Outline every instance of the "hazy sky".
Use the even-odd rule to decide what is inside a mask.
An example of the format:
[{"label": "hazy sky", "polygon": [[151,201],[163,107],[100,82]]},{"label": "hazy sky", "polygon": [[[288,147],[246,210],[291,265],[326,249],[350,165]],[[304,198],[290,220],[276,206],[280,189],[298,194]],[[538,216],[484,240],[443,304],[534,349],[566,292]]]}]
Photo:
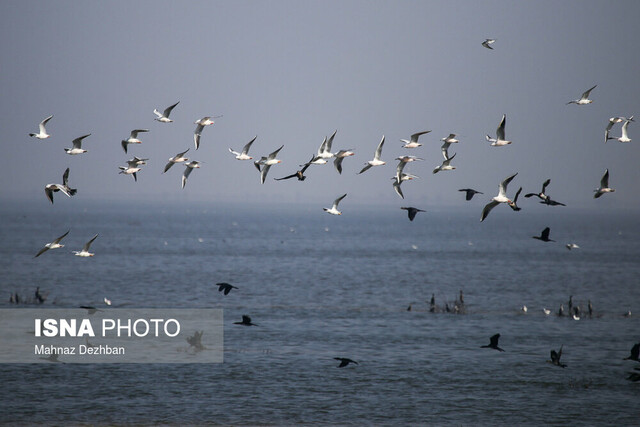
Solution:
[{"label": "hazy sky", "polygon": [[[55,1],[0,1],[1,95],[0,128],[4,153],[0,158],[0,203],[29,199],[49,208],[43,189],[46,183],[59,183],[65,167],[71,168],[70,185],[79,189],[75,200],[56,194],[56,204],[99,199],[278,203],[297,202],[328,207],[339,194],[350,194],[341,206],[376,203],[401,206],[465,206],[459,188],[472,187],[485,193],[468,208],[479,210],[497,191],[497,184],[508,175],[520,172],[508,190],[511,197],[521,185],[525,192],[538,191],[544,179],[551,178],[548,194],[573,208],[640,207],[640,93],[638,54],[640,2],[584,1],[386,1],[279,1],[169,2],[153,0],[129,2]],[[342,176],[330,165],[309,167],[306,182],[272,180],[295,172],[317,149],[324,137],[338,130],[332,149],[353,148],[357,155],[344,160]],[[280,164],[272,167],[264,186],[251,162],[236,161],[227,148],[239,149],[257,134],[250,154],[258,158],[284,144]],[[426,158],[405,168],[422,178],[403,184],[404,202],[394,193],[390,179],[395,173],[397,155],[410,154]],[[602,142],[608,117],[635,115],[639,120],[628,127],[632,143]],[[179,188],[183,165],[161,173],[168,158],[190,147],[189,157],[205,163],[192,173],[185,189]],[[450,148],[456,170],[432,175],[432,169],[441,163],[440,138],[457,132],[460,143]],[[151,158],[134,183],[131,177],[118,174],[118,167],[134,155]],[[490,147],[483,135],[494,135],[503,112],[507,114],[506,136],[514,143],[505,147]],[[195,151],[193,141],[194,121],[206,115],[224,115],[203,132],[200,150]],[[355,175],[372,155],[383,134],[387,137],[382,157],[388,164]],[[592,194],[607,167],[616,192],[594,201]],[[148,128],[141,145],[130,146],[128,155],[119,146],[133,128]],[[87,154],[71,157],[62,151],[74,138],[91,132],[84,144]],[[420,139],[424,146],[413,150],[402,149],[399,140],[424,129],[433,131]],[[54,115],[47,128],[52,137],[42,142],[27,135],[49,114]],[[172,115],[174,124],[154,122],[153,108],[161,109],[180,100]],[[595,84],[591,106],[564,105]],[[493,52],[480,45],[485,38],[497,38]],[[544,209],[529,198],[519,205]],[[620,124],[611,134],[620,136]]]}]

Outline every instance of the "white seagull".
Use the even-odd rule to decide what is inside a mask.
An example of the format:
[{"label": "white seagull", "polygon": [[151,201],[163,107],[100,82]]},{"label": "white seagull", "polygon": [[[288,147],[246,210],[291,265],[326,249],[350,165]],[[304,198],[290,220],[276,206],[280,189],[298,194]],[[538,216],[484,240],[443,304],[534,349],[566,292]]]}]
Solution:
[{"label": "white seagull", "polygon": [[120,171],[119,174],[131,175],[137,183],[137,177],[136,173],[140,171],[141,167],[137,166],[134,161],[133,164],[129,163],[128,167],[119,166]]},{"label": "white seagull", "polygon": [[184,190],[184,188],[187,180],[191,172],[194,168],[200,168],[200,164],[201,162],[194,160],[185,163],[186,168],[185,169],[182,176],[181,185]]},{"label": "white seagull", "polygon": [[345,198],[347,194],[346,193],[336,199],[335,200],[331,208],[323,208],[324,211],[330,214],[335,215],[339,215],[343,214],[338,210],[338,204],[339,204],[341,200]]},{"label": "white seagull", "polygon": [[492,199],[483,209],[481,217],[481,223],[486,218],[492,209],[501,203],[505,203],[509,204],[512,201],[506,196],[507,186],[511,181],[517,174],[517,173],[508,177],[501,182],[499,186],[499,191],[498,195],[492,198]]},{"label": "white seagull", "polygon": [[334,166],[337,172],[340,174],[342,173],[342,161],[343,161],[345,157],[353,156],[356,153],[351,149],[347,149],[345,150],[341,150],[334,154]]},{"label": "white seagull", "polygon": [[156,109],[154,109],[154,113],[157,117],[154,120],[164,123],[169,123],[174,121],[169,118],[169,117],[173,109],[178,105],[180,101],[179,101],[174,104],[166,108],[163,113],[161,113]]},{"label": "white seagull", "polygon": [[418,142],[418,140],[420,136],[428,133],[432,131],[428,130],[428,131],[419,132],[411,135],[410,140],[402,139],[399,140],[405,144],[401,147],[404,148],[416,148],[420,146],[422,146],[422,144]]},{"label": "white seagull", "polygon": [[627,128],[631,120],[626,120],[622,126],[622,132],[621,136],[617,138],[613,137],[608,137],[608,132],[607,135],[607,139],[614,139],[622,143],[626,143],[631,142],[631,140],[628,136],[628,133]]},{"label": "white seagull", "polygon": [[53,205],[53,193],[60,191],[69,197],[70,197],[76,194],[77,190],[70,188],[68,184],[69,168],[67,168],[63,174],[63,184],[57,184],[53,183],[45,185],[45,193],[47,197]]},{"label": "white seagull", "polygon": [[454,155],[450,157],[448,155],[448,151],[443,149],[442,153],[444,158],[444,160],[441,165],[440,165],[435,168],[434,167],[433,174],[434,174],[440,171],[454,170],[455,168],[456,167],[450,165],[451,160],[455,157],[457,153],[454,153]]},{"label": "white seagull", "polygon": [[193,122],[198,125],[197,126],[194,132],[194,142],[196,150],[199,148],[201,134],[205,126],[213,125],[215,123],[213,119],[218,118],[223,116],[218,116],[210,117],[212,116],[207,116]]},{"label": "white seagull", "polygon": [[622,116],[618,117],[611,117],[605,130],[605,143],[610,139],[617,139],[615,138],[609,137],[609,133],[613,126],[617,123],[619,123],[629,121],[635,121],[634,116],[630,116],[628,119],[625,117],[620,117]]},{"label": "white seagull", "polygon": [[593,102],[593,101],[588,99],[590,92],[598,85],[595,85],[589,89],[582,94],[580,99],[570,101],[565,104],[567,105],[571,104],[584,105],[589,104]]},{"label": "white seagull", "polygon": [[358,174],[361,174],[369,169],[373,166],[378,166],[386,164],[386,162],[382,161],[381,158],[381,154],[385,139],[384,134],[376,150],[374,155],[374,159],[367,162],[364,167]]},{"label": "white seagull", "polygon": [[[261,183],[264,184],[267,174],[271,166],[282,162],[278,159],[276,157],[279,152],[284,146],[283,144],[282,146],[270,154],[266,157],[262,157],[259,161],[254,162],[254,164],[260,171],[261,175]],[[260,169],[260,165],[262,168]]]},{"label": "white seagull", "polygon": [[72,141],[74,147],[70,148],[64,148],[65,152],[70,155],[75,155],[85,153],[88,151],[81,148],[82,140],[87,137],[91,135],[92,134],[87,134],[85,135],[77,138]]},{"label": "white seagull", "polygon": [[602,196],[602,195],[606,193],[615,192],[615,189],[609,187],[609,173],[608,169],[606,169],[604,174],[601,179],[600,183],[600,187],[595,190],[594,198],[598,198]]},{"label": "white seagull", "polygon": [[126,154],[127,152],[127,148],[128,144],[141,144],[141,141],[137,138],[138,134],[138,133],[145,132],[149,132],[149,130],[147,129],[136,129],[131,131],[130,136],[126,140],[122,140],[121,143],[123,149]]},{"label": "white seagull", "polygon": [[493,49],[490,45],[494,43],[495,43],[496,40],[494,39],[486,39],[486,40],[482,42],[482,46],[483,46],[488,49],[493,50]]},{"label": "white seagull", "polygon": [[441,149],[443,152],[448,150],[449,146],[453,143],[457,143],[460,141],[456,139],[455,138],[456,134],[450,133],[447,137],[441,138],[441,141],[443,141],[443,146],[442,144]]},{"label": "white seagull", "polygon": [[165,173],[176,163],[180,163],[188,161],[189,159],[183,156],[190,150],[188,149],[178,154],[177,154],[169,159],[169,161],[166,165],[163,173]]},{"label": "white seagull", "polygon": [[45,252],[50,249],[55,249],[64,247],[64,245],[59,243],[61,240],[68,235],[69,231],[68,231],[62,235],[54,240],[50,243],[45,244],[45,245],[35,256],[36,258]]},{"label": "white seagull", "polygon": [[72,251],[76,256],[85,257],[90,257],[94,256],[94,253],[90,253],[89,250],[90,246],[93,242],[98,236],[98,234],[97,234],[87,242],[83,247],[81,251]]},{"label": "white seagull", "polygon": [[42,121],[39,125],[39,133],[29,133],[29,137],[34,137],[40,139],[45,139],[51,137],[49,136],[51,135],[47,134],[45,126],[48,121],[54,116],[50,115]]},{"label": "white seagull", "polygon": [[507,145],[513,142],[505,139],[505,134],[506,114],[503,114],[502,119],[496,131],[496,139],[492,138],[488,135],[486,135],[486,141],[491,142],[491,146],[502,146]]},{"label": "white seagull", "polygon": [[327,139],[326,137],[325,139],[319,148],[317,152],[316,158],[327,159],[332,158],[336,155],[331,151],[333,140],[338,130],[333,131],[335,132]]},{"label": "white seagull", "polygon": [[248,152],[249,150],[254,141],[257,139],[257,134],[255,137],[244,146],[241,153],[235,151],[231,148],[228,148],[230,152],[235,155],[235,159],[240,160],[250,160],[254,158],[250,156],[249,157]]},{"label": "white seagull", "polygon": [[581,247],[575,243],[567,243],[565,246],[568,250],[577,249]]}]

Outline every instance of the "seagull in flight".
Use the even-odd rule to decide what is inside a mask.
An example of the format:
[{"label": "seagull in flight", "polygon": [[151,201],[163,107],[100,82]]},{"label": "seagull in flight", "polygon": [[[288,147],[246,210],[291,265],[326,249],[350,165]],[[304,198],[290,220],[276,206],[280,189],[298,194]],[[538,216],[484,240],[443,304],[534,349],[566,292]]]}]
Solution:
[{"label": "seagull in flight", "polygon": [[218,291],[224,293],[224,295],[228,295],[232,289],[238,289],[237,287],[225,282],[220,282],[222,283],[216,283],[216,286],[218,286]]},{"label": "seagull in flight", "polygon": [[169,161],[166,165],[163,173],[166,173],[175,163],[179,163],[186,162],[190,159],[183,156],[190,150],[188,149],[178,154],[177,154],[169,159]]},{"label": "seagull in flight", "polygon": [[629,124],[631,120],[626,120],[622,126],[622,132],[621,136],[617,138],[615,137],[609,137],[607,132],[607,140],[609,139],[613,139],[619,141],[617,142],[626,143],[633,141],[628,137],[628,131],[627,129]]},{"label": "seagull in flight", "polygon": [[201,162],[194,160],[185,163],[186,168],[183,173],[181,182],[182,190],[185,187],[187,180],[193,169],[198,168],[200,168],[200,164]]},{"label": "seagull in flight", "polygon": [[594,198],[598,198],[602,196],[602,195],[606,193],[615,192],[615,189],[609,187],[609,173],[608,169],[606,169],[604,174],[601,179],[600,183],[600,187],[595,190]]},{"label": "seagull in flight", "polygon": [[622,117],[611,117],[605,130],[605,143],[610,139],[615,139],[617,138],[609,137],[609,133],[613,126],[617,123],[619,123],[629,121],[635,121],[633,116],[628,117],[630,118]]},{"label": "seagull in flight", "polygon": [[547,227],[542,231],[540,236],[531,236],[535,239],[542,240],[540,241],[547,242],[555,242],[555,240],[553,240],[549,239],[550,229],[551,228]]},{"label": "seagull in flight", "polygon": [[550,358],[551,360],[547,362],[560,367],[564,368],[568,365],[560,363],[560,359],[562,355],[562,350],[563,346],[562,345],[558,352],[554,351],[556,350],[551,350],[550,353]]},{"label": "seagull in flight", "polygon": [[70,155],[74,155],[86,153],[88,151],[81,148],[82,140],[87,137],[91,135],[92,134],[87,134],[85,135],[77,138],[72,141],[73,146],[71,147],[73,148],[64,148],[65,152]]},{"label": "seagull in flight", "polygon": [[399,140],[405,144],[401,147],[404,148],[416,148],[420,146],[422,146],[422,144],[418,142],[420,136],[428,133],[432,131],[429,130],[428,131],[424,131],[412,134],[410,138],[410,140],[403,139]]},{"label": "seagull in flight", "polygon": [[506,114],[503,114],[503,116],[498,127],[496,131],[496,139],[492,138],[488,135],[485,137],[488,142],[491,142],[490,146],[502,146],[507,145],[513,142],[505,139],[505,134]]},{"label": "seagull in flight", "polygon": [[174,104],[166,108],[163,113],[161,113],[156,109],[154,109],[154,113],[157,117],[154,120],[164,123],[169,123],[174,121],[169,118],[169,117],[173,109],[178,105],[180,101],[179,101]]},{"label": "seagull in flight", "polygon": [[97,234],[89,240],[83,247],[81,251],[72,251],[76,256],[85,257],[93,257],[95,253],[90,253],[89,251],[90,247],[93,242],[98,236],[98,234]]},{"label": "seagull in flight", "polygon": [[194,124],[197,124],[196,128],[194,132],[194,142],[196,150],[199,148],[201,134],[205,126],[213,125],[215,123],[213,119],[223,117],[221,116],[215,116],[213,117],[207,116],[195,121]]},{"label": "seagull in flight", "polygon": [[70,230],[65,233],[51,242],[46,244],[45,245],[34,257],[38,257],[48,250],[53,249],[61,248],[65,246],[59,242],[68,235]]},{"label": "seagull in flight", "polygon": [[49,136],[51,135],[47,134],[45,126],[48,122],[53,116],[54,115],[50,115],[41,122],[40,121],[39,128],[39,133],[29,133],[29,137],[34,137],[40,139],[45,139],[51,137]]},{"label": "seagull in flight", "polygon": [[352,156],[356,153],[351,149],[347,149],[345,150],[340,150],[336,153],[334,153],[334,167],[339,174],[343,173],[342,172],[342,161],[347,157]]},{"label": "seagull in flight", "polygon": [[242,317],[242,321],[238,322],[234,322],[234,324],[236,324],[246,326],[260,326],[252,322],[251,319],[252,318],[247,315],[243,315]]},{"label": "seagull in flight", "polygon": [[330,214],[335,215],[342,215],[341,211],[338,210],[338,206],[341,200],[345,198],[347,195],[346,193],[336,199],[335,199],[331,208],[323,208],[324,211]]},{"label": "seagull in flight", "polygon": [[[283,144],[282,146],[270,154],[266,157],[262,156],[260,160],[254,162],[254,164],[261,174],[261,183],[264,184],[267,174],[271,166],[282,162],[278,159],[276,157],[279,152],[284,146]],[[262,166],[262,169],[259,167]]]},{"label": "seagull in flight", "polygon": [[495,349],[499,351],[504,352],[504,350],[498,346],[498,342],[500,337],[499,333],[490,337],[490,343],[487,345],[481,346],[481,348],[490,348]]},{"label": "seagull in flight", "polygon": [[68,183],[69,171],[68,167],[63,174],[63,184],[57,184],[53,183],[45,185],[45,194],[53,205],[53,193],[60,191],[69,197],[73,196],[77,193],[77,189],[73,189],[69,187]]},{"label": "seagull in flight", "polygon": [[413,221],[418,212],[427,212],[424,210],[413,207],[402,207],[399,209],[405,210],[407,211],[409,220],[412,221]]},{"label": "seagull in flight", "polygon": [[249,150],[254,141],[257,139],[257,134],[254,138],[245,145],[240,153],[235,151],[232,148],[228,148],[230,152],[235,155],[236,160],[250,160],[254,158],[250,156],[249,157],[248,152]]},{"label": "seagull in flight", "polygon": [[582,94],[580,99],[570,101],[565,104],[567,105],[571,104],[584,105],[589,104],[593,102],[593,101],[588,99],[590,92],[598,85],[595,85],[589,89]]},{"label": "seagull in flight", "polygon": [[476,193],[477,194],[483,194],[483,193],[473,189],[469,188],[464,188],[466,189],[459,189],[458,191],[467,193],[465,195],[465,199],[468,201],[470,201]]},{"label": "seagull in flight", "polygon": [[510,204],[512,201],[506,196],[507,186],[511,181],[517,174],[517,173],[508,177],[500,183],[499,187],[499,191],[498,195],[492,198],[492,199],[483,209],[481,217],[481,223],[486,218],[492,209],[501,203],[505,203]]},{"label": "seagull in flight", "polygon": [[486,40],[481,43],[482,45],[483,46],[488,49],[493,50],[493,49],[491,46],[491,44],[495,43],[496,40],[494,39],[484,39]]},{"label": "seagull in flight", "polygon": [[357,366],[358,362],[348,358],[334,357],[335,360],[339,360],[341,363],[336,367],[341,368],[348,366],[351,363],[356,364]]},{"label": "seagull in flight", "polygon": [[385,139],[384,135],[383,135],[381,140],[377,147],[377,148],[374,155],[374,159],[367,162],[360,172],[357,174],[361,174],[369,169],[374,166],[378,166],[386,164],[386,162],[382,161],[381,158],[381,154]]},{"label": "seagull in flight", "polygon": [[444,158],[444,160],[441,165],[438,166],[433,169],[433,174],[435,174],[441,171],[454,170],[455,168],[456,167],[450,165],[451,160],[455,157],[457,153],[454,153],[454,155],[450,157],[448,155],[448,151],[443,149],[442,153]]},{"label": "seagull in flight", "polygon": [[564,246],[569,250],[571,250],[580,248],[580,246],[575,243],[568,243]]},{"label": "seagull in flight", "polygon": [[141,142],[138,138],[138,133],[146,132],[150,132],[149,131],[148,129],[135,129],[131,131],[129,138],[126,139],[121,141],[121,145],[125,153],[127,153],[127,146],[130,144],[141,144]]}]

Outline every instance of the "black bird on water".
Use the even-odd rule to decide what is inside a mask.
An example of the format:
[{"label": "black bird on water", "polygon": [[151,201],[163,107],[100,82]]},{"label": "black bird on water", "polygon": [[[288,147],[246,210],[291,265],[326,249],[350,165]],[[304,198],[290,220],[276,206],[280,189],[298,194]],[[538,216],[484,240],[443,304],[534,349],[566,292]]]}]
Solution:
[{"label": "black bird on water", "polygon": [[251,322],[251,318],[249,316],[245,315],[242,316],[242,321],[240,322],[234,322],[234,324],[237,324],[247,326],[259,326],[256,324]]},{"label": "black bird on water", "polygon": [[551,228],[547,227],[542,231],[540,236],[531,236],[535,239],[542,240],[540,241],[547,242],[555,242],[555,240],[553,240],[549,239],[550,229]]},{"label": "black bird on water", "polygon": [[500,337],[499,333],[490,337],[490,343],[487,345],[481,346],[481,348],[490,348],[495,349],[499,351],[504,352],[504,350],[498,346],[498,342]]},{"label": "black bird on water", "polygon": [[342,368],[345,367],[351,363],[358,364],[358,362],[348,358],[334,357],[335,360],[339,360],[341,362],[338,366],[338,368]]},{"label": "black bird on water", "polygon": [[560,363],[560,359],[562,355],[562,345],[560,349],[557,353],[554,349],[550,351],[550,356],[551,360],[547,362],[560,367],[564,368],[568,365]]},{"label": "black bird on water", "polygon": [[467,189],[459,189],[458,191],[467,193],[465,197],[467,201],[471,200],[475,194],[483,194],[483,193],[470,188],[465,188]]},{"label": "black bird on water", "polygon": [[410,221],[413,221],[415,217],[418,212],[427,212],[424,210],[413,207],[401,207],[401,209],[406,210],[407,210],[408,214],[408,217]]},{"label": "black bird on water", "polygon": [[222,283],[216,283],[216,286],[218,286],[218,291],[220,292],[224,292],[224,295],[228,295],[232,288],[233,289],[238,289],[237,287],[225,282],[220,282]]},{"label": "black bird on water", "polygon": [[631,349],[629,357],[622,359],[625,360],[629,360],[640,361],[639,356],[640,358],[640,343],[636,343]]}]

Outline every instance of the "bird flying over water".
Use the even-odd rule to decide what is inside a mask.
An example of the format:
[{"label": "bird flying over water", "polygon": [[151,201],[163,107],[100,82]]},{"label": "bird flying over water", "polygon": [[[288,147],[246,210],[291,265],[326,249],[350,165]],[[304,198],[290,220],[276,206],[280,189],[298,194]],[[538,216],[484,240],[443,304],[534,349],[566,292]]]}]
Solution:
[{"label": "bird flying over water", "polygon": [[194,160],[185,163],[185,169],[182,176],[181,185],[184,190],[188,177],[195,168],[200,168],[200,164],[201,162]]},{"label": "bird flying over water", "polygon": [[562,350],[563,346],[562,345],[558,352],[554,351],[556,350],[551,350],[550,353],[550,358],[551,360],[547,362],[560,367],[564,368],[568,365],[560,363],[560,359],[562,355]]},{"label": "bird flying over water", "polygon": [[472,199],[475,194],[483,194],[483,193],[470,188],[467,188],[463,189],[459,189],[458,191],[467,193],[465,195],[465,199],[468,201]]},{"label": "bird flying over water", "polygon": [[498,346],[498,341],[500,337],[499,333],[490,337],[490,343],[487,345],[481,346],[481,348],[490,348],[495,349],[499,351],[504,352],[504,350]]},{"label": "bird flying over water", "polygon": [[336,153],[334,155],[334,167],[339,174],[343,173],[342,172],[342,161],[347,157],[352,156],[355,154],[353,150],[354,149],[348,149],[344,150],[340,150]]},{"label": "bird flying over water", "polygon": [[347,358],[338,357],[334,357],[335,360],[339,360],[341,363],[336,367],[341,368],[348,366],[351,362],[357,365],[359,363],[351,359]]},{"label": "bird flying over water", "polygon": [[207,116],[195,121],[194,124],[198,124],[197,125],[194,132],[194,142],[196,150],[198,150],[200,143],[201,134],[205,126],[209,126],[215,123],[213,119],[218,118],[223,116],[218,116],[210,117],[212,116]]},{"label": "bird flying over water", "polygon": [[85,257],[93,257],[95,253],[90,253],[89,251],[90,247],[93,242],[98,236],[98,234],[97,234],[91,238],[83,247],[81,251],[72,251],[76,256]]},{"label": "bird flying over water", "polygon": [[238,322],[234,322],[234,324],[236,324],[246,326],[258,326],[257,324],[253,323],[252,323],[251,319],[252,318],[247,315],[243,315],[242,317],[242,321]]},{"label": "bird flying over water", "polygon": [[248,152],[249,150],[254,141],[257,139],[257,135],[245,145],[240,153],[235,151],[231,148],[228,148],[230,152],[235,155],[236,160],[250,160],[254,158],[250,156],[249,157]]},{"label": "bird flying over water", "polygon": [[[262,156],[260,160],[254,162],[254,164],[261,174],[261,183],[264,184],[267,174],[271,166],[282,162],[278,159],[276,157],[279,152],[284,146],[283,144],[282,146],[270,154],[266,157]],[[260,170],[260,165],[262,167]]]},{"label": "bird flying over water", "polygon": [[418,212],[427,212],[424,210],[413,207],[402,207],[399,209],[405,210],[407,211],[409,220],[412,221],[413,221],[415,217]]},{"label": "bird flying over water", "polygon": [[547,227],[543,230],[542,231],[540,236],[532,236],[532,238],[540,240],[544,242],[555,242],[555,240],[553,240],[549,239],[550,229],[551,228]]},{"label": "bird flying over water", "polygon": [[336,199],[335,199],[331,208],[323,208],[324,211],[330,214],[335,215],[339,215],[343,214],[338,210],[338,204],[339,204],[341,200],[345,198],[347,194],[346,193]]},{"label": "bird flying over water", "polygon": [[565,104],[567,105],[571,104],[584,105],[589,104],[593,102],[593,101],[588,99],[590,92],[598,85],[595,85],[589,89],[582,94],[580,98],[580,99],[570,101]]},{"label": "bird flying over water", "polygon": [[154,109],[154,113],[157,117],[154,120],[164,123],[169,123],[174,121],[169,118],[169,117],[173,109],[178,105],[180,101],[179,101],[174,104],[166,108],[163,113],[161,113],[156,109]]},{"label": "bird flying over water", "polygon": [[73,189],[69,187],[68,183],[69,171],[68,167],[63,174],[63,183],[61,184],[52,183],[45,186],[45,195],[53,205],[53,193],[60,191],[69,197],[73,196],[77,193],[77,189]]},{"label": "bird flying over water", "polygon": [[640,362],[640,343],[635,343],[637,344],[633,345],[630,351],[630,356],[622,360],[631,360]]},{"label": "bird flying over water", "polygon": [[438,166],[433,169],[433,174],[435,174],[441,171],[454,170],[455,168],[456,167],[450,165],[451,160],[455,157],[457,153],[455,153],[450,157],[448,156],[448,152],[447,150],[443,150],[442,152],[444,159],[441,165]]},{"label": "bird flying over water", "polygon": [[190,159],[183,156],[190,150],[188,149],[178,154],[177,154],[169,159],[169,161],[166,165],[163,173],[166,173],[175,163],[179,163],[186,162]]},{"label": "bird flying over water", "polygon": [[609,173],[608,169],[606,169],[604,174],[601,179],[600,183],[600,187],[595,190],[594,198],[598,198],[602,196],[602,195],[606,193],[615,192],[615,189],[609,187]]},{"label": "bird flying over water", "polygon": [[312,156],[311,160],[303,165],[301,170],[299,170],[292,174],[281,178],[274,178],[274,180],[281,181],[279,180],[284,180],[292,178],[297,178],[299,182],[300,181],[304,181],[307,177],[303,174],[306,170],[312,163],[316,156]]},{"label": "bird flying over water", "polygon": [[222,283],[216,283],[216,286],[218,286],[218,291],[224,293],[224,295],[228,295],[232,289],[239,289],[235,286],[225,282],[220,282]]},{"label": "bird flying over water", "polygon": [[367,162],[360,172],[357,174],[361,174],[369,169],[374,166],[378,166],[386,164],[386,162],[382,161],[381,158],[381,154],[385,139],[384,135],[383,135],[381,140],[377,147],[377,148],[374,154],[374,159]]},{"label": "bird flying over water", "polygon": [[82,140],[91,135],[92,134],[86,134],[86,135],[76,138],[72,141],[73,146],[71,147],[73,148],[64,148],[65,152],[70,155],[74,155],[86,153],[88,151],[81,148]]},{"label": "bird flying over water", "polygon": [[46,244],[45,245],[35,256],[36,257],[40,256],[41,255],[45,252],[50,249],[55,249],[64,247],[64,245],[59,243],[61,240],[68,235],[70,230],[65,233],[51,242]]},{"label": "bird flying over water", "polygon": [[517,173],[508,177],[501,182],[499,186],[499,191],[498,195],[492,198],[492,199],[483,209],[481,217],[481,223],[486,218],[492,209],[501,203],[505,203],[509,204],[513,202],[506,196],[507,186],[511,181],[517,174]]},{"label": "bird flying over water", "polygon": [[29,133],[29,137],[34,137],[40,139],[45,139],[51,137],[49,136],[51,135],[47,134],[45,126],[48,122],[53,116],[54,115],[50,115],[41,122],[40,121],[39,128],[39,133]]},{"label": "bird flying over water", "polygon": [[138,133],[146,132],[150,132],[149,131],[148,129],[135,129],[131,131],[129,138],[126,139],[121,141],[121,145],[125,153],[127,153],[127,146],[130,144],[141,144],[141,142],[138,138]]}]

